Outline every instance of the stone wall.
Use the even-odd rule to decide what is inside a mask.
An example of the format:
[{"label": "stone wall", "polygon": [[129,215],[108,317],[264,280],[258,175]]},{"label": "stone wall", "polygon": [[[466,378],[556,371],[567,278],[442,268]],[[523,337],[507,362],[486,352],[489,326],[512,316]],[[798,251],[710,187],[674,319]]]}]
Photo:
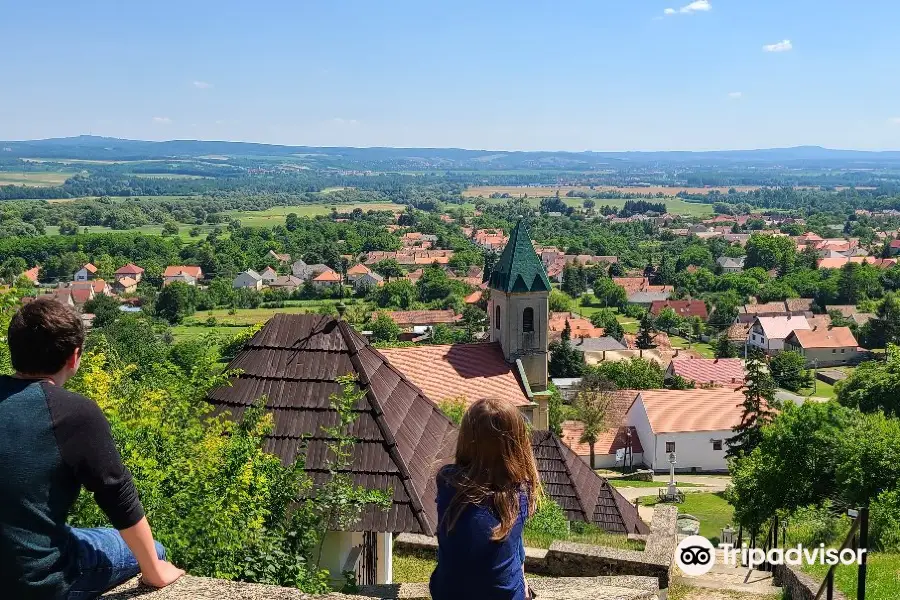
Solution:
[{"label": "stone wall", "polygon": [[[773,583],[783,588],[786,598],[790,600],[814,600],[817,592],[822,583],[822,579],[813,577],[795,568],[788,565],[775,565],[773,572]],[[847,600],[846,596],[835,588],[834,593],[833,600]]]},{"label": "stone wall", "polygon": [[[655,577],[659,582],[660,588],[667,588],[673,564],[673,557],[676,544],[676,529],[677,507],[658,505],[655,510],[650,533],[646,538],[645,549],[641,551],[627,550],[562,541],[553,542],[549,550],[526,548],[526,572],[552,577],[590,577],[615,575],[644,576]],[[428,536],[409,534],[401,534],[395,538],[394,548],[395,552],[415,555],[432,560],[436,559],[437,539]]]},{"label": "stone wall", "polygon": [[552,544],[541,567],[543,571],[535,571],[548,576],[561,577],[610,575],[625,575],[648,576],[656,578],[661,589],[668,587],[670,575],[672,571],[674,550],[677,543],[675,525],[677,514],[677,508],[672,506],[656,506],[650,532],[647,539],[644,551],[622,550],[605,547],[558,541]]}]

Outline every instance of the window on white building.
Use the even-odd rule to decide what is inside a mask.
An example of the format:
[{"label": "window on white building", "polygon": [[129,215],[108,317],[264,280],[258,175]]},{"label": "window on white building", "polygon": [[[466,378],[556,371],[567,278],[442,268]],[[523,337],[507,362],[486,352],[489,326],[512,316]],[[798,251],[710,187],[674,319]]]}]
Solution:
[{"label": "window on white building", "polygon": [[666,444],[666,453],[676,452],[675,451],[675,442],[673,441],[667,441]]},{"label": "window on white building", "polygon": [[723,441],[721,440],[712,440],[713,450],[717,451],[721,451],[723,448]]}]

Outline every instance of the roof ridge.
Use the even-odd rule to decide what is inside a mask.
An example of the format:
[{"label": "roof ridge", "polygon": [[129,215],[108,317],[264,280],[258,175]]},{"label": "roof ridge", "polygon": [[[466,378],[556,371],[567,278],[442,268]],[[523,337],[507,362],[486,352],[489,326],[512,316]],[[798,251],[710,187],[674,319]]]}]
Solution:
[{"label": "roof ridge", "polygon": [[[585,522],[592,523],[593,511],[589,513],[585,507],[579,488],[569,466],[565,451],[562,447],[564,443],[551,431],[547,431],[549,437],[557,447],[560,454],[565,471],[575,491],[575,495],[585,517]],[[578,460],[581,460],[579,456]]]},{"label": "roof ridge", "polygon": [[[385,441],[388,453],[400,472],[400,479],[408,498],[414,514],[423,532],[431,531],[420,496],[412,481],[412,477],[408,466],[399,451],[396,439],[384,419],[384,411],[372,388],[369,378],[359,358],[360,349],[346,321],[338,320],[338,329],[349,349],[349,358],[363,385],[366,396],[375,413],[373,418]],[[384,364],[390,366],[389,361],[384,357],[375,351]],[[400,380],[409,383],[402,374],[398,373]],[[435,406],[427,397],[422,396],[430,405]]]}]

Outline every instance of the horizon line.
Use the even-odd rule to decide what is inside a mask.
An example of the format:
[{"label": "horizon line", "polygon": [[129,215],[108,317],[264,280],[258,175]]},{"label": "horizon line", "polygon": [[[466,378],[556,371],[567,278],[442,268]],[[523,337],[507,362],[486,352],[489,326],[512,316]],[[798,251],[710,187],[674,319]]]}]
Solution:
[{"label": "horizon line", "polygon": [[835,148],[817,145],[803,144],[791,146],[687,150],[570,150],[547,149],[535,150],[509,150],[482,148],[467,148],[455,146],[361,146],[282,144],[242,140],[208,139],[176,138],[161,140],[138,139],[89,134],[79,134],[70,136],[9,140],[0,140],[0,143],[17,143],[50,142],[57,140],[72,140],[80,138],[106,139],[119,141],[158,144],[178,142],[245,144],[286,148],[307,148],[373,150],[385,149],[394,150],[455,150],[473,152],[518,153],[555,153],[578,154],[646,154],[661,153],[684,154],[754,152],[787,150],[811,149],[835,152],[882,153],[898,153],[900,149],[884,149],[878,150],[850,148]]}]

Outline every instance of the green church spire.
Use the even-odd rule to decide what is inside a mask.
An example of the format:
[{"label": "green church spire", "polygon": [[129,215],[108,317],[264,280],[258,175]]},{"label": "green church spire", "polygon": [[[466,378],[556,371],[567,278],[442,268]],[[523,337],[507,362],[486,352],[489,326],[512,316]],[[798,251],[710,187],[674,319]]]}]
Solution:
[{"label": "green church spire", "polygon": [[489,277],[489,287],[506,293],[515,292],[521,292],[550,291],[551,285],[543,265],[535,251],[528,230],[521,219],[510,233],[509,241]]}]

